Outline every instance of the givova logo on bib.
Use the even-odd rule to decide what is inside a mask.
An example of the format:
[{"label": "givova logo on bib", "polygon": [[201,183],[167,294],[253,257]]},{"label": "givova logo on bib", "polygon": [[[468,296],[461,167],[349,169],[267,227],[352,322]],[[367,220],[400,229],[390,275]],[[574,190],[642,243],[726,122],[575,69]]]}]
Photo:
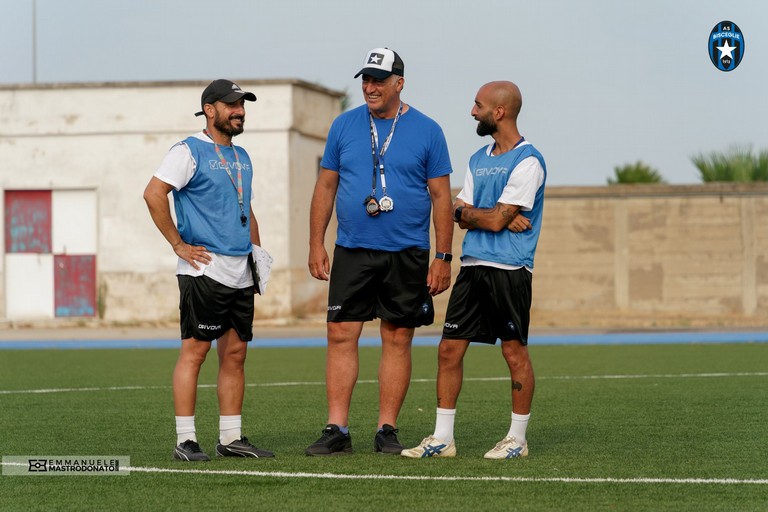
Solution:
[{"label": "givova logo on bib", "polygon": [[709,37],[708,46],[709,55],[712,63],[718,69],[722,71],[727,72],[734,70],[741,62],[743,58],[745,49],[744,35],[736,24],[730,21],[720,21],[712,30]]}]

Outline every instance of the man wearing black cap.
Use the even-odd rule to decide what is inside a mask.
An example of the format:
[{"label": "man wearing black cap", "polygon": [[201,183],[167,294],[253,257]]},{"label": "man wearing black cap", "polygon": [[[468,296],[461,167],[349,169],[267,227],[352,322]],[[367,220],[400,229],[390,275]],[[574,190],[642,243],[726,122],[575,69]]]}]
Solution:
[{"label": "man wearing black cap", "polygon": [[[245,101],[256,101],[256,96],[228,80],[219,79],[212,82],[202,93],[200,110],[195,116],[205,116],[207,128],[173,146],[148,184],[144,194],[152,219],[178,256],[177,273],[180,293],[181,350],[173,375],[173,390],[176,421],[177,441],[173,457],[183,461],[205,461],[210,459],[197,442],[194,419],[198,375],[213,340],[217,340],[217,351],[219,360],[218,391],[220,415],[220,435],[216,450],[217,456],[252,457],[273,457],[274,453],[254,447],[241,432],[241,414],[244,392],[244,365],[248,343],[253,337],[254,294],[257,289],[250,258],[253,245],[260,245],[258,224],[250,205],[253,171],[250,159],[245,149],[232,145],[232,138],[244,131]],[[177,222],[173,223],[167,196],[172,191]]]},{"label": "man wearing black cap", "polygon": [[[373,445],[376,452],[398,454],[404,449],[397,439],[396,421],[410,382],[411,366],[411,344],[415,327],[432,324],[434,316],[432,296],[443,292],[450,284],[451,248],[453,227],[449,176],[452,171],[445,138],[438,124],[400,99],[404,83],[404,63],[397,53],[387,48],[375,48],[367,53],[362,68],[355,77],[362,76],[362,91],[366,104],[339,115],[330,129],[311,205],[309,271],[315,279],[330,280],[328,301],[326,382],[329,420],[320,438],[305,450],[306,455],[334,455],[352,452],[348,417],[351,398],[358,374],[357,346],[364,322],[379,317],[382,352],[379,368],[379,417]],[[332,270],[324,244],[325,233],[336,202],[338,229]],[[430,264],[430,213],[434,221],[436,251]]]}]

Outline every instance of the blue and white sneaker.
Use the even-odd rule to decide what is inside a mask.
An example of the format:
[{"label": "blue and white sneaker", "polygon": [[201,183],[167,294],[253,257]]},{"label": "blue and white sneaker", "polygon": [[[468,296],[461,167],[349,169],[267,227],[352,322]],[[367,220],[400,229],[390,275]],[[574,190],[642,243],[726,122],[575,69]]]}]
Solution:
[{"label": "blue and white sneaker", "polygon": [[507,436],[498,443],[484,455],[484,458],[489,459],[508,459],[528,456],[528,446],[527,442],[520,444],[514,437]]},{"label": "blue and white sneaker", "polygon": [[422,441],[418,446],[410,449],[405,449],[401,452],[401,456],[411,458],[445,457],[456,457],[456,449],[455,442],[446,443],[437,439],[432,436],[430,436],[422,440]]}]

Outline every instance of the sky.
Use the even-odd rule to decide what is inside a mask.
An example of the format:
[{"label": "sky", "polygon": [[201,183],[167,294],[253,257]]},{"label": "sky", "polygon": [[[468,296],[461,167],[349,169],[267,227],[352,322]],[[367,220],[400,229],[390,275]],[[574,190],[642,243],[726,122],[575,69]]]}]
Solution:
[{"label": "sky", "polygon": [[[690,157],[741,148],[768,151],[768,2],[761,0],[660,0],[630,1],[598,0],[390,0],[384,3],[349,0],[231,0],[224,2],[193,0],[0,0],[0,84],[235,79],[299,79],[348,93],[351,107],[363,104],[359,79],[353,79],[371,48],[386,46],[399,52],[405,63],[404,101],[436,120],[445,131],[454,170],[451,184],[461,186],[470,154],[491,140],[478,137],[470,113],[477,89],[492,80],[512,80],[523,93],[523,108],[518,121],[520,131],[546,158],[549,185],[605,185],[616,167],[640,161],[656,169],[669,184],[692,184],[702,182]],[[708,55],[708,38],[716,23],[732,20],[744,34],[744,57],[737,69],[725,73],[715,68]],[[258,117],[258,103],[247,112]]]}]

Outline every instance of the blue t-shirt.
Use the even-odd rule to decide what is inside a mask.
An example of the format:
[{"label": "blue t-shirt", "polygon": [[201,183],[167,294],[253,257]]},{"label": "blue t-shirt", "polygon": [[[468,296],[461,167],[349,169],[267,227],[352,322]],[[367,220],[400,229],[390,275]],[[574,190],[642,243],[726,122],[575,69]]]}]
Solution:
[{"label": "blue t-shirt", "polygon": [[173,191],[175,209],[178,230],[181,237],[187,244],[203,246],[213,253],[231,256],[240,256],[249,254],[252,248],[250,240],[250,213],[251,185],[253,177],[252,164],[246,151],[240,147],[236,147],[237,159],[233,147],[219,146],[233,177],[237,183],[237,161],[239,160],[242,176],[244,214],[246,218],[246,226],[242,225],[237,191],[216,152],[214,144],[202,141],[194,137],[189,137],[179,144],[186,144],[196,165],[196,169],[189,182],[182,189]]},{"label": "blue t-shirt", "polygon": [[[336,201],[336,212],[338,221],[337,244],[349,248],[363,248],[387,251],[398,251],[411,247],[429,249],[429,228],[431,200],[427,185],[427,180],[451,174],[452,170],[444,134],[437,123],[411,106],[399,119],[384,159],[387,194],[394,202],[394,210],[371,217],[365,211],[364,200],[372,192],[373,161],[371,147],[371,132],[367,105],[363,105],[338,116],[331,126],[321,164],[323,168],[340,173]],[[394,119],[374,119],[380,148],[390,131]],[[379,201],[382,196],[381,176],[376,172],[376,197]]]},{"label": "blue t-shirt", "polygon": [[472,205],[477,208],[493,208],[499,200],[511,174],[515,172],[516,166],[525,159],[532,156],[538,160],[544,172],[544,179],[536,191],[533,205],[530,211],[526,211],[525,216],[531,221],[531,229],[518,233],[506,229],[496,232],[478,229],[468,230],[464,239],[462,249],[463,256],[469,256],[482,260],[515,266],[523,266],[533,269],[535,253],[540,232],[544,202],[544,191],[546,180],[546,167],[543,156],[530,144],[524,144],[500,155],[494,156],[488,155],[486,148],[481,148],[470,158],[468,172],[472,173],[473,185]]}]

